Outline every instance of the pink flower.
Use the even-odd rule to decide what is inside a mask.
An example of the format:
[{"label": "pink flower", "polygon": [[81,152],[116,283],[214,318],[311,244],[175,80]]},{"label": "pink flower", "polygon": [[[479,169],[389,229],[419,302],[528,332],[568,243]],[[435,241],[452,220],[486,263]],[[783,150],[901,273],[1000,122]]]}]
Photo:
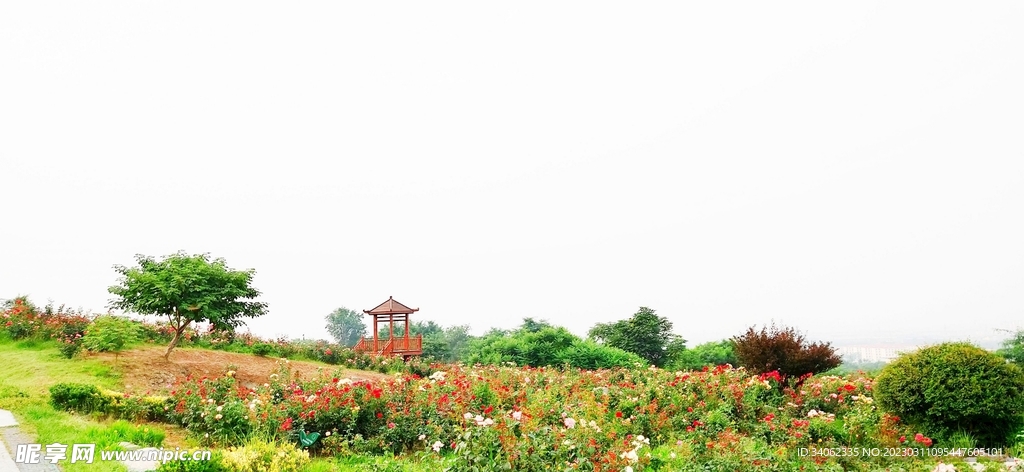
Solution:
[{"label": "pink flower", "polygon": [[574,428],[576,424],[576,420],[570,417],[568,417],[563,420],[565,426],[570,429]]}]

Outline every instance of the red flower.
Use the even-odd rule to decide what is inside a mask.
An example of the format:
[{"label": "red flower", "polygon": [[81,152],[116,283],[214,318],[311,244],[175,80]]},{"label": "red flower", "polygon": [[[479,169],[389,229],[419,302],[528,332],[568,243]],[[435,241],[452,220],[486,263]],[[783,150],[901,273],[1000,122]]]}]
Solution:
[{"label": "red flower", "polygon": [[395,423],[391,422],[389,422],[387,426],[390,429],[392,429],[396,427]]},{"label": "red flower", "polygon": [[377,412],[376,415],[377,418],[382,418],[383,416],[384,415],[380,412]]},{"label": "red flower", "polygon": [[291,429],[292,427],[292,420],[289,416],[282,424],[280,428],[281,431],[286,431]]},{"label": "red flower", "polygon": [[623,415],[621,411],[617,411],[615,414],[616,418],[622,418]]}]

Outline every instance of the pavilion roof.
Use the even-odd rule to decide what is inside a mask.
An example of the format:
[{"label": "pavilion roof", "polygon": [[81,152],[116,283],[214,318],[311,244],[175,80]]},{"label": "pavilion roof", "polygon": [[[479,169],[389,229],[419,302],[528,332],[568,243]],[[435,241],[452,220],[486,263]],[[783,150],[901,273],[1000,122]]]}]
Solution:
[{"label": "pavilion roof", "polygon": [[393,299],[393,297],[389,297],[389,299],[371,310],[362,310],[367,314],[373,315],[388,314],[410,314],[419,310],[418,308],[411,308]]}]

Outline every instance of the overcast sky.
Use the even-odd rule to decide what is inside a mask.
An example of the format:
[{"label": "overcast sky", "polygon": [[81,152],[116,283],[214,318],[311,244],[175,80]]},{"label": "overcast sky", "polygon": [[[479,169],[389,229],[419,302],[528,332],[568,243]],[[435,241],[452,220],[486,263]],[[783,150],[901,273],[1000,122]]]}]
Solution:
[{"label": "overcast sky", "polygon": [[252,268],[271,313],[249,324],[256,334],[326,337],[322,317],[338,306],[367,310],[390,297],[422,310],[412,319],[471,325],[474,332],[517,325],[524,316],[547,319],[583,335],[593,323],[622,319],[646,305],[672,320],[676,331],[693,343],[721,339],[774,320],[838,344],[905,341],[922,336],[979,339],[1024,323],[1024,4],[1018,2],[688,2],[225,2],[222,1],[2,2],[0,15],[0,299],[20,294],[103,312],[116,277],[112,264],[132,264],[136,253],[208,252],[236,268]]}]

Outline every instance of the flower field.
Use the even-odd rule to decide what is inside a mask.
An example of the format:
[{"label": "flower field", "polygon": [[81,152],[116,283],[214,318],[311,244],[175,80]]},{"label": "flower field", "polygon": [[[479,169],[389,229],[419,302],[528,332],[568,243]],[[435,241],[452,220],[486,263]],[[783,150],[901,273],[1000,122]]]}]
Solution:
[{"label": "flower field", "polygon": [[218,378],[190,379],[176,388],[165,406],[167,420],[179,423],[208,444],[225,446],[239,442],[252,431],[297,443],[299,435],[320,434],[309,449],[313,455],[346,453],[431,455],[452,470],[572,470],[607,471],[678,470],[827,470],[917,470],[935,462],[926,458],[800,457],[800,448],[857,447],[895,449],[921,447],[929,438],[901,426],[898,419],[878,411],[871,397],[872,381],[866,377],[808,377],[796,389],[783,386],[776,375],[749,376],[744,370],[724,366],[705,372],[670,372],[658,369],[587,371],[502,367],[434,366],[438,369],[427,378],[402,373],[380,383],[325,377],[303,382],[291,382],[285,362],[279,375],[270,383],[251,389],[237,384],[229,372]]},{"label": "flower field", "polygon": [[[644,366],[598,370],[445,364],[357,355],[348,348],[322,342],[269,341],[246,335],[207,330],[186,332],[185,343],[195,347],[282,356],[275,372],[263,385],[239,380],[228,365],[220,375],[185,378],[163,392],[121,393],[86,384],[56,384],[49,389],[49,401],[55,409],[131,420],[169,423],[185,428],[191,441],[223,451],[228,470],[265,470],[252,464],[252,457],[264,457],[276,470],[521,471],[652,471],[949,470],[951,459],[959,470],[968,470],[965,462],[934,452],[945,445],[881,410],[875,400],[875,380],[865,374],[806,376],[788,379],[774,371],[758,375],[726,364],[700,371],[676,371]],[[56,344],[63,357],[74,357],[95,324],[81,314],[49,309],[38,311],[17,301],[0,314],[0,337],[15,340],[29,337]],[[285,357],[310,359],[342,367],[391,372],[382,380],[353,380],[326,367],[313,377],[298,375]],[[132,321],[139,325],[140,342],[165,342],[165,326]],[[343,461],[369,458],[385,462],[348,468]],[[988,470],[1008,470],[997,465]]]}]

